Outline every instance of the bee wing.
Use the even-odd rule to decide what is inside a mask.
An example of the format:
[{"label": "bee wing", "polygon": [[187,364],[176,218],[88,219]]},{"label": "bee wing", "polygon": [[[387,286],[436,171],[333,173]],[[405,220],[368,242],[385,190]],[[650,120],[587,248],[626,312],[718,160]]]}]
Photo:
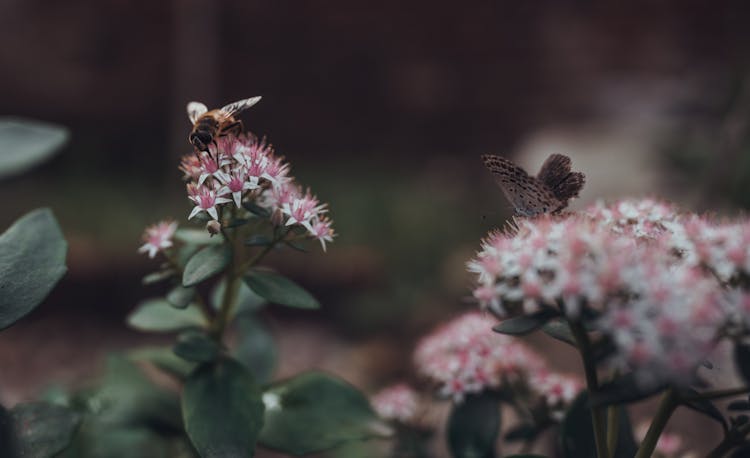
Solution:
[{"label": "bee wing", "polygon": [[528,175],[523,169],[512,162],[502,157],[494,155],[483,155],[482,159],[485,165],[492,174],[506,197],[512,204],[517,215],[529,216],[556,211],[561,204],[547,187],[536,178]]},{"label": "bee wing", "polygon": [[220,111],[228,116],[232,116],[238,114],[247,109],[251,107],[257,103],[261,100],[261,96],[257,96],[246,99],[241,100],[227,105],[221,108]]},{"label": "bee wing", "polygon": [[194,125],[197,119],[208,111],[207,106],[200,102],[192,101],[187,104],[187,113],[190,120]]}]

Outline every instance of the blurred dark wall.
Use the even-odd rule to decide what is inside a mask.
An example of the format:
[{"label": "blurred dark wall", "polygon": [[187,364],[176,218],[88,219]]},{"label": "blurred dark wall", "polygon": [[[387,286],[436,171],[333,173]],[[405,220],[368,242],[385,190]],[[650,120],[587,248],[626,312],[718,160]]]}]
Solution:
[{"label": "blurred dark wall", "polygon": [[245,116],[246,123],[295,154],[329,158],[339,155],[364,154],[451,154],[510,148],[524,132],[555,118],[569,121],[607,115],[598,111],[592,95],[603,82],[614,79],[660,77],[697,78],[705,84],[728,88],[732,76],[744,72],[750,50],[747,1],[706,1],[561,2],[307,1],[278,0],[271,2],[174,0],[170,2],[109,0],[97,1],[4,0],[0,6],[0,111],[61,122],[73,128],[75,152],[105,167],[142,169],[145,164],[161,164],[161,173],[172,165],[163,151],[187,147],[183,140],[189,126],[183,112],[185,101],[195,98],[214,106],[259,93],[266,99]]}]

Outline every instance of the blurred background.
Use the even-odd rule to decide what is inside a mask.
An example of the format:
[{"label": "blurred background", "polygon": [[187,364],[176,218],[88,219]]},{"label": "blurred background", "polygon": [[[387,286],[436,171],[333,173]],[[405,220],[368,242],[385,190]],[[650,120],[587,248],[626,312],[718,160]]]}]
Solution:
[{"label": "blurred background", "polygon": [[[750,208],[750,5],[743,1],[519,2],[349,1],[98,1],[4,0],[0,5],[0,113],[59,123],[70,129],[70,140],[58,157],[26,174],[0,182],[2,228],[32,208],[48,206],[54,210],[70,244],[68,274],[40,309],[0,336],[0,400],[13,404],[54,383],[72,387],[97,373],[105,353],[159,340],[127,329],[123,319],[141,299],[164,293],[160,286],[142,287],[139,279],[157,266],[136,252],[143,227],[167,216],[184,223],[190,208],[177,167],[179,156],[190,151],[185,103],[195,99],[214,107],[259,94],[264,100],[241,116],[247,128],[269,139],[292,165],[294,175],[330,205],[338,237],[326,254],[278,253],[269,262],[314,292],[325,306],[314,314],[271,307],[266,312],[281,346],[280,377],[314,366],[334,371],[367,391],[411,374],[409,351],[419,337],[440,321],[473,308],[465,265],[488,230],[503,225],[511,209],[478,158],[487,151],[513,158],[533,174],[550,152],[566,153],[589,178],[575,209],[601,198],[652,195],[664,196],[691,210],[730,215]],[[686,414],[673,423],[698,421]]]}]

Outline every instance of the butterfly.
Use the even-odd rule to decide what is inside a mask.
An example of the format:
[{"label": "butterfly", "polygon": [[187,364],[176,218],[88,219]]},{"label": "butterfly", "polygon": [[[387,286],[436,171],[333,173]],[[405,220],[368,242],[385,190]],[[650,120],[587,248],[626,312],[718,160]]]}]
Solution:
[{"label": "butterfly", "polygon": [[516,215],[525,216],[534,216],[547,213],[554,214],[558,213],[567,207],[570,199],[577,197],[585,182],[585,174],[571,171],[571,159],[567,156],[560,154],[553,154],[545,161],[536,177],[528,175],[523,169],[509,160],[499,156],[487,154],[481,156],[484,164],[493,175],[506,197],[514,207]]}]

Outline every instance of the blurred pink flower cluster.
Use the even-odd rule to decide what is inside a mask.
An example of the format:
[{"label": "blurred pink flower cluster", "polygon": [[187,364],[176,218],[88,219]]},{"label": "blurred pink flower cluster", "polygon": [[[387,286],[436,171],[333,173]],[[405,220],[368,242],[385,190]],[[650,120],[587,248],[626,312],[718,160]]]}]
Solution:
[{"label": "blurred pink flower cluster", "polygon": [[268,211],[274,224],[288,226],[301,226],[311,238],[319,240],[324,250],[333,237],[332,221],[327,216],[327,205],[320,202],[308,189],[305,193],[289,174],[290,166],[280,157],[276,156],[271,145],[251,134],[236,136],[229,135],[220,137],[209,148],[208,152],[193,153],[183,156],[180,167],[187,182],[187,193],[194,206],[188,220],[203,212],[213,220],[221,220],[222,208],[241,208],[244,203],[250,203]]},{"label": "blurred pink flower cluster", "polygon": [[385,388],[380,391],[372,398],[371,402],[376,413],[383,419],[397,421],[403,423],[409,423],[413,421],[417,415],[419,407],[419,394],[405,383],[400,383]]},{"label": "blurred pink flower cluster", "polygon": [[[517,339],[491,331],[495,320],[476,311],[461,316],[446,324],[421,340],[415,351],[414,360],[419,373],[439,385],[439,391],[442,396],[451,397],[457,402],[461,401],[466,394],[480,392],[487,389],[500,388],[504,381],[526,381],[534,379],[541,382],[546,377],[554,377],[548,371],[543,359]],[[551,385],[542,383],[538,386],[531,384],[530,388],[536,393],[552,401],[561,400],[569,401],[578,392],[571,394],[566,387],[559,391]],[[547,378],[545,381],[562,382]]]},{"label": "blurred pink flower cluster", "polygon": [[705,218],[677,213],[675,206],[650,199],[621,201],[609,206],[598,204],[581,213],[560,217],[545,216],[535,219],[516,219],[514,231],[492,233],[483,241],[480,252],[468,264],[468,270],[476,275],[477,285],[473,294],[483,308],[488,308],[500,316],[532,313],[544,306],[561,307],[561,313],[576,320],[585,306],[601,315],[595,325],[614,341],[617,351],[609,362],[619,368],[639,369],[639,378],[646,382],[668,379],[682,380],[709,354],[729,319],[737,315],[747,323],[750,301],[742,290],[729,290],[730,282],[750,273],[750,223],[717,224]]},{"label": "blurred pink flower cluster", "polygon": [[164,250],[173,246],[172,238],[178,226],[176,222],[172,221],[163,221],[147,227],[144,232],[143,237],[144,244],[137,250],[141,253],[147,253],[150,258],[154,258],[157,252]]}]

